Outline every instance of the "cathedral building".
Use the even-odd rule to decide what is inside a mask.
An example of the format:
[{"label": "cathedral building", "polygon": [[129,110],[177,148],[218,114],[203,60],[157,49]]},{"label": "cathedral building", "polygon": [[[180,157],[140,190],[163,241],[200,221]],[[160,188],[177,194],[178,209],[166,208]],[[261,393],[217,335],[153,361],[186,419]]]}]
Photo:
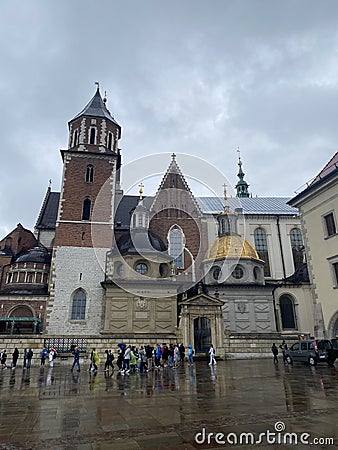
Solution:
[{"label": "cathedral building", "polygon": [[119,146],[121,128],[109,111],[98,89],[83,110],[70,121],[68,147],[61,151],[63,170],[61,192],[53,192],[48,188],[33,234],[20,226],[0,242],[0,265],[1,275],[0,296],[2,332],[13,332],[19,323],[18,318],[31,318],[25,326],[51,337],[67,338],[78,337],[99,337],[138,344],[162,342],[176,342],[193,343],[197,353],[204,353],[212,342],[218,355],[226,356],[250,349],[253,356],[260,354],[254,343],[264,337],[271,346],[271,340],[301,332],[314,333],[315,327],[313,310],[315,302],[307,271],[299,211],[287,203],[288,197],[251,197],[240,157],[238,163],[238,180],[235,197],[229,197],[225,188],[223,197],[195,197],[179,166],[179,155],[173,154],[155,196],[144,196],[141,182],[139,195],[123,195],[120,186],[121,152]]}]

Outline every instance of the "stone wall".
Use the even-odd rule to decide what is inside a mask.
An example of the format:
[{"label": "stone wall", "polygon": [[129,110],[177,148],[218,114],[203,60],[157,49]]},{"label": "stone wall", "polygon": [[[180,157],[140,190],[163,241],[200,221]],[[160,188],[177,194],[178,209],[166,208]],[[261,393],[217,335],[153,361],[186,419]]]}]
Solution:
[{"label": "stone wall", "polygon": [[238,334],[234,333],[226,336],[224,340],[225,354],[225,359],[248,359],[272,357],[271,347],[274,342],[278,348],[284,338],[289,348],[298,339],[298,335],[292,335],[284,336],[280,333],[258,333]]},{"label": "stone wall", "polygon": [[[225,359],[248,359],[272,357],[271,348],[273,341],[278,347],[284,338],[289,346],[297,340],[297,335],[282,336],[280,333],[268,334],[252,334],[248,335],[242,334],[233,334],[225,337]],[[166,336],[142,338],[118,338],[89,336],[81,336],[86,339],[87,345],[86,353],[82,353],[82,362],[87,363],[91,352],[92,348],[96,348],[99,354],[102,364],[105,359],[104,351],[107,349],[112,349],[116,357],[118,344],[123,341],[126,345],[134,345],[139,346],[149,344],[153,346],[165,342],[168,344],[177,342],[177,340]],[[40,365],[40,351],[44,348],[44,339],[60,338],[60,336],[41,335],[39,336],[6,336],[0,336],[0,351],[6,349],[8,356],[8,366],[10,366],[13,352],[16,346],[20,352],[18,363],[18,367],[22,366],[23,360],[23,353],[25,348],[32,348],[34,353],[32,365]],[[61,358],[61,354],[56,360],[56,364],[69,364],[72,360],[72,355],[68,353],[63,355],[69,359]],[[224,358],[224,355],[217,355],[217,357]]]},{"label": "stone wall", "polygon": [[[102,328],[103,298],[103,290],[100,283],[104,278],[104,272],[105,256],[108,248],[104,249],[100,248],[96,249],[91,248],[65,247],[56,248],[53,263],[53,277],[52,282],[55,286],[51,290],[51,294],[47,314],[47,333],[53,335],[77,335],[82,336],[91,333],[98,333]],[[86,305],[85,320],[71,320],[72,302],[72,298],[75,291],[80,288],[84,290],[86,294]]]}]

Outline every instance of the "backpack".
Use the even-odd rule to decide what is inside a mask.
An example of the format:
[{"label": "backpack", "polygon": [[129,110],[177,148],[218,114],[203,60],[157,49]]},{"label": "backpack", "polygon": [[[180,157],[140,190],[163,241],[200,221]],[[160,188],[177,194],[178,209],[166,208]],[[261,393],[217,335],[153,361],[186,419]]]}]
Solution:
[{"label": "backpack", "polygon": [[53,355],[53,361],[57,356],[56,352],[55,351]]}]

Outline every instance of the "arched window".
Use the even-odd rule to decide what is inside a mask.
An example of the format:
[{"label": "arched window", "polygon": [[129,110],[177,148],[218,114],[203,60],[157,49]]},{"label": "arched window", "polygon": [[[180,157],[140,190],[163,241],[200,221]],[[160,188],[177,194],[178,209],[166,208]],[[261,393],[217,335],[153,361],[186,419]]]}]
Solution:
[{"label": "arched window", "polygon": [[220,235],[223,236],[227,234],[230,234],[231,230],[231,227],[229,219],[227,216],[225,216],[221,218],[220,225]]},{"label": "arched window", "polygon": [[300,268],[303,264],[303,252],[304,248],[302,236],[301,231],[297,228],[293,228],[290,232],[290,238],[294,264],[295,271]]},{"label": "arched window", "polygon": [[71,320],[85,320],[86,304],[86,296],[85,292],[81,289],[79,289],[73,294],[72,299],[72,300]]},{"label": "arched window", "polygon": [[78,130],[75,130],[74,134],[73,135],[73,146],[76,146],[78,143]]},{"label": "arched window", "polygon": [[288,295],[285,294],[280,297],[280,308],[282,324],[283,329],[297,329],[295,313],[294,304],[293,299]]},{"label": "arched window", "polygon": [[174,257],[174,262],[177,268],[183,268],[184,266],[183,249],[184,251],[184,235],[182,229],[178,226],[174,224],[169,231],[168,239],[169,243],[169,247],[168,251],[170,256]]},{"label": "arched window", "polygon": [[109,132],[108,139],[108,149],[110,149],[111,151],[112,147],[112,136],[113,136],[111,132]]},{"label": "arched window", "polygon": [[91,202],[89,198],[86,198],[83,202],[82,219],[83,220],[89,220],[90,218],[90,216]]},{"label": "arched window", "polygon": [[262,228],[260,227],[255,229],[254,233],[254,237],[255,247],[260,259],[261,259],[265,262],[264,269],[264,276],[269,277],[271,276],[270,270],[269,259],[267,241],[266,231]]},{"label": "arched window", "polygon": [[95,142],[96,138],[96,129],[92,127],[91,129],[90,127],[90,141],[89,143],[93,145],[97,142]]},{"label": "arched window", "polygon": [[87,164],[85,180],[88,183],[92,183],[93,181],[94,172],[94,168],[93,165],[89,164],[88,166]]},{"label": "arched window", "polygon": [[221,271],[220,267],[217,266],[212,269],[212,275],[214,280],[219,280],[219,279],[221,275]]}]

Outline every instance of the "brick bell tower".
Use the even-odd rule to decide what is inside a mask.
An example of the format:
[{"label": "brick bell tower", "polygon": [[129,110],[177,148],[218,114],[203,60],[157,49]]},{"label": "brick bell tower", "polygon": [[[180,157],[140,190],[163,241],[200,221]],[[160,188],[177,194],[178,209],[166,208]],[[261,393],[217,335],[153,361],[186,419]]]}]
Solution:
[{"label": "brick bell tower", "polygon": [[115,192],[119,184],[120,153],[118,142],[121,136],[121,128],[107,109],[106,98],[102,99],[98,86],[95,94],[86,107],[69,122],[69,141],[67,150],[61,150],[63,162],[63,177],[55,236],[51,269],[50,300],[47,315],[47,334],[82,335],[99,333],[102,327],[103,295],[101,283],[104,279],[105,256],[112,246]]}]

